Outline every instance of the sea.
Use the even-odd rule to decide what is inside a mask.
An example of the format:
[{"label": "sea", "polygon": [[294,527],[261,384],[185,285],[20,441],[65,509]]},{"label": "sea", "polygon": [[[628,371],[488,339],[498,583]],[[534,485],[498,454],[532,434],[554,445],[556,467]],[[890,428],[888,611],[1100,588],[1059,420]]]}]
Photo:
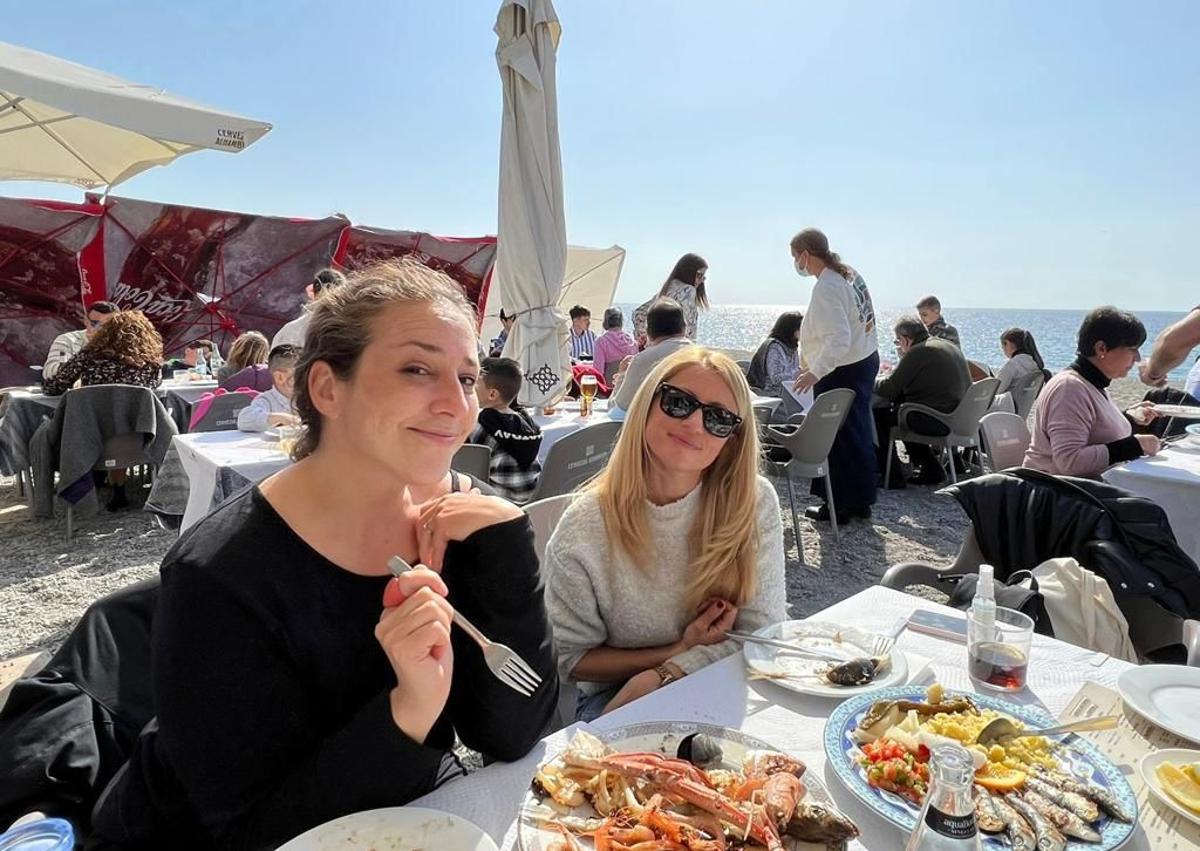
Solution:
[{"label": "sea", "polygon": [[[1021,327],[1031,332],[1048,369],[1054,372],[1068,366],[1074,358],[1078,328],[1087,310],[1010,309],[982,308],[959,309],[948,307],[943,309],[943,316],[958,329],[964,352],[969,359],[998,367],[1005,361],[999,342],[1001,333],[1011,327]],[[779,314],[791,310],[804,310],[804,305],[734,305],[716,304],[700,314],[698,342],[712,347],[754,351],[766,336]],[[910,308],[877,308],[877,324],[880,354],[882,358],[895,360],[892,329],[894,323],[901,315],[916,313]],[[1161,330],[1185,316],[1183,312],[1134,312],[1147,328],[1148,338],[1141,350],[1144,357],[1148,357],[1153,341]],[[1194,360],[1190,357],[1168,377],[1174,383],[1183,381]],[[620,304],[625,313],[628,330],[635,304]]]}]

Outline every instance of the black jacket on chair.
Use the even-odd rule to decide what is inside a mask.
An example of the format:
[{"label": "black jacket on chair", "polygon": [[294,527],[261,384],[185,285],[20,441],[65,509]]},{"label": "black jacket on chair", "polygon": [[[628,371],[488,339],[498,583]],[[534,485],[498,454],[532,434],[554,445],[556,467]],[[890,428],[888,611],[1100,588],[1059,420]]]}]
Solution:
[{"label": "black jacket on chair", "polygon": [[1164,510],[1154,502],[1099,481],[1051,475],[1028,469],[1016,469],[980,477],[943,489],[956,498],[973,523],[975,536],[986,562],[995,566],[997,578],[1004,578],[1016,570],[1031,569],[1051,557],[1072,557],[1106,580],[1114,594],[1147,597],[1169,612],[1183,618],[1200,618],[1200,569],[1176,542]]}]

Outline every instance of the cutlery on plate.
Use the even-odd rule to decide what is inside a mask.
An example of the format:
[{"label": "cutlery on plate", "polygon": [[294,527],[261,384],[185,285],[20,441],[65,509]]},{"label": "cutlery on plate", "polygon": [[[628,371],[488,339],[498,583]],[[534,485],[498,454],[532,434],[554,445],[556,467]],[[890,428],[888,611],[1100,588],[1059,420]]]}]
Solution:
[{"label": "cutlery on plate", "polygon": [[783,641],[765,638],[751,634],[732,631],[725,632],[726,637],[745,643],[750,643],[773,647],[780,650],[824,661],[840,663],[864,654],[856,654],[852,655],[824,651],[801,646]]},{"label": "cutlery on plate", "polygon": [[1003,739],[1036,736],[1046,736],[1070,732],[1112,729],[1118,725],[1121,715],[1105,715],[1039,729],[1019,729],[1011,719],[1001,717],[992,721],[983,728],[977,737],[976,744],[987,746]]},{"label": "cutlery on plate", "polygon": [[[456,611],[453,611],[453,623],[458,626],[477,643],[483,652],[485,662],[491,673],[508,686],[524,696],[529,697],[541,685],[542,679],[533,668],[514,651],[505,645],[491,641],[468,620]],[[405,560],[398,556],[393,556],[388,561],[388,568],[396,578],[413,569]]]}]

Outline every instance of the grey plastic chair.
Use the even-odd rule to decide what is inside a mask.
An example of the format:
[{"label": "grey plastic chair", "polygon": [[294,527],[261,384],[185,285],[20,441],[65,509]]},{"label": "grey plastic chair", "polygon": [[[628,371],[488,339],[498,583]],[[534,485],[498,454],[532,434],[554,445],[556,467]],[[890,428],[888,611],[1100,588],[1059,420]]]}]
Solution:
[{"label": "grey plastic chair", "polygon": [[[109,437],[105,440],[101,455],[93,469],[97,471],[123,470],[143,465],[152,472],[155,463],[146,450],[145,437],[142,433],[127,433]],[[72,541],[74,529],[74,504],[66,500],[66,537],[68,544]]]},{"label": "grey plastic chair", "polygon": [[1010,388],[1009,393],[1013,401],[1016,414],[1024,419],[1028,417],[1045,382],[1044,375],[1040,372],[1033,372],[1014,380]]},{"label": "grey plastic chair", "polygon": [[992,412],[984,416],[980,422],[980,428],[984,452],[992,471],[997,471],[1022,466],[1025,454],[1030,442],[1030,434],[1025,418],[1013,413],[1001,412]]},{"label": "grey plastic chair", "polygon": [[973,527],[969,526],[967,533],[953,564],[944,568],[937,568],[919,563],[904,563],[895,565],[889,568],[879,582],[881,586],[902,591],[913,585],[921,585],[948,594],[953,587],[941,579],[946,575],[978,573],[979,566],[984,558],[975,538]]},{"label": "grey plastic chair", "polygon": [[[903,403],[897,412],[898,425],[892,428],[888,437],[888,455],[884,482],[891,482],[890,471],[894,454],[893,446],[897,439],[947,450],[954,448],[978,448],[980,421],[988,411],[999,385],[998,379],[990,378],[973,382],[954,412],[945,413],[924,405],[913,403]],[[920,412],[937,421],[949,429],[949,433],[942,436],[932,436],[918,433],[906,427],[907,417],[914,412]],[[949,464],[951,482],[958,482],[953,456]]]},{"label": "grey plastic chair", "polygon": [[236,430],[238,415],[241,410],[249,406],[255,397],[248,393],[229,392],[213,398],[208,408],[199,419],[192,418],[190,423],[180,424],[180,431],[187,431],[193,433]]},{"label": "grey plastic chair", "polygon": [[450,465],[452,470],[469,475],[474,479],[485,484],[489,482],[490,476],[491,448],[485,445],[467,443],[460,447],[453,457]]},{"label": "grey plastic chair", "polygon": [[774,444],[786,450],[790,457],[786,462],[764,462],[770,471],[787,478],[789,498],[798,549],[803,560],[803,551],[799,544],[799,525],[795,499],[793,480],[797,478],[824,478],[827,502],[831,507],[831,524],[836,539],[840,537],[836,515],[832,508],[835,504],[829,472],[828,455],[835,439],[853,404],[855,393],[852,389],[842,388],[821,394],[796,428],[768,426],[766,431]]},{"label": "grey plastic chair", "polygon": [[559,520],[573,499],[573,495],[568,493],[550,497],[526,504],[523,509],[530,521],[534,534],[534,544],[539,563],[544,562],[545,547]]},{"label": "grey plastic chair", "polygon": [[544,462],[537,486],[530,498],[531,502],[571,492],[598,473],[606,464],[621,428],[621,423],[611,421],[593,424],[560,439],[552,446]]}]

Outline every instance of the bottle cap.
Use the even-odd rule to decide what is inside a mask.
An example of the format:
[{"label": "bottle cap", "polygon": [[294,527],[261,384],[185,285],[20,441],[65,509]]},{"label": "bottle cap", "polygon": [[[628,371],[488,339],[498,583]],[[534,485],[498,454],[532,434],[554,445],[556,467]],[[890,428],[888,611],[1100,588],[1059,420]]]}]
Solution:
[{"label": "bottle cap", "polygon": [[989,600],[995,600],[994,589],[994,571],[993,566],[986,564],[981,564],[979,568],[979,576],[976,593],[976,597]]}]

